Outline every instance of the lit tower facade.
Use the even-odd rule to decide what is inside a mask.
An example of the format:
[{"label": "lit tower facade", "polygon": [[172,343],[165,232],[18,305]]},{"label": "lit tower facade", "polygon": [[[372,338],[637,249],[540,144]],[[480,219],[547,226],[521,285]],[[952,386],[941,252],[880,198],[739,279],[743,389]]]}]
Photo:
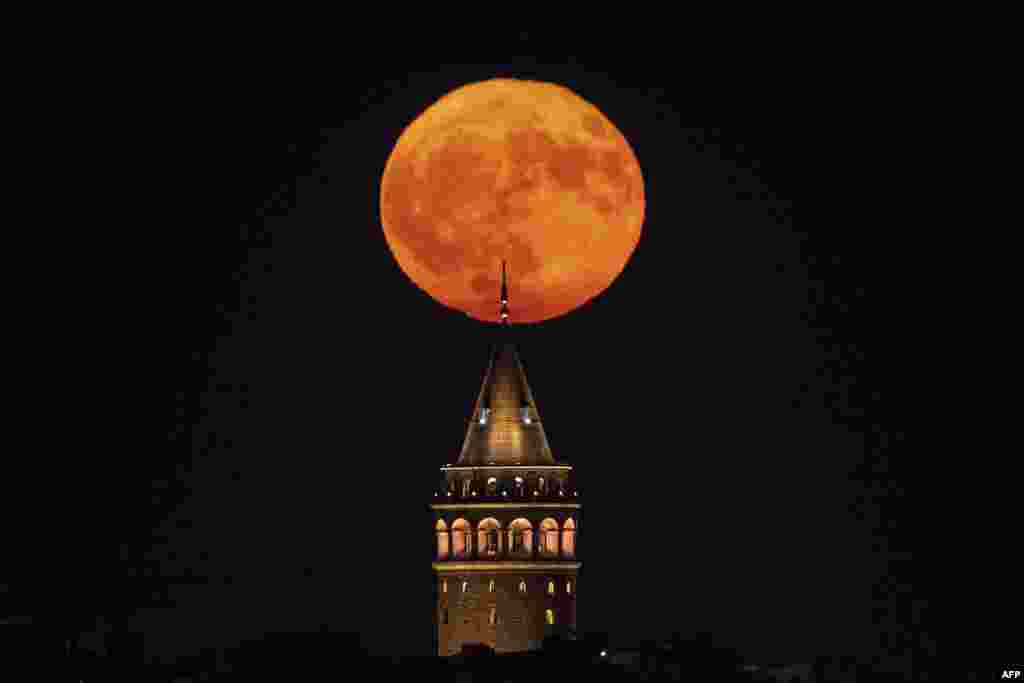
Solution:
[{"label": "lit tower facade", "polygon": [[502,268],[501,313],[503,339],[494,347],[457,463],[441,468],[441,485],[430,506],[433,524],[437,651],[442,656],[459,653],[464,644],[486,644],[501,653],[538,649],[546,635],[575,631],[579,573],[578,544],[581,505],[570,466],[558,464],[553,458],[540,417],[515,348],[507,335],[509,309],[504,262]]}]

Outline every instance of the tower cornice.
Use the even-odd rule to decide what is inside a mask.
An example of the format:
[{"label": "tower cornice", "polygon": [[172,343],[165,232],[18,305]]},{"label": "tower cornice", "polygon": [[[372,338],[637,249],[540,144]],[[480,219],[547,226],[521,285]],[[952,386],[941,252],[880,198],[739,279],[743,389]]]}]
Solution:
[{"label": "tower cornice", "polygon": [[527,503],[498,503],[430,504],[431,509],[438,510],[486,509],[581,509],[582,503]]},{"label": "tower cornice", "polygon": [[455,572],[478,571],[492,572],[499,571],[536,571],[540,572],[565,571],[575,571],[580,569],[582,562],[497,562],[484,561],[480,562],[436,562],[432,564],[434,570],[440,572]]},{"label": "tower cornice", "polygon": [[472,471],[494,469],[518,469],[541,470],[571,470],[573,466],[565,465],[547,465],[525,464],[498,464],[490,464],[470,466],[448,466],[439,468],[442,471]]}]

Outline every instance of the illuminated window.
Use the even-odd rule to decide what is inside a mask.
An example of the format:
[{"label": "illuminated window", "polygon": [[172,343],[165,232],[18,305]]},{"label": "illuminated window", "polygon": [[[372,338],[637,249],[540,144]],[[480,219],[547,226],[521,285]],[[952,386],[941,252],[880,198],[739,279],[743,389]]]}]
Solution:
[{"label": "illuminated window", "polygon": [[489,518],[482,521],[478,524],[478,541],[479,555],[484,556],[496,556],[499,551],[500,537],[499,539],[500,526],[496,519]]},{"label": "illuminated window", "polygon": [[462,592],[467,592],[468,588],[468,581],[463,581],[462,586]]},{"label": "illuminated window", "polygon": [[553,580],[549,580],[548,589],[548,593],[553,595],[555,591],[555,584]]},{"label": "illuminated window", "polygon": [[522,496],[524,491],[524,480],[520,477],[515,477],[514,491],[517,496]]},{"label": "illuminated window", "polygon": [[545,481],[544,477],[539,477],[538,482],[538,488],[542,494],[546,493],[546,490]]},{"label": "illuminated window", "polygon": [[497,481],[495,477],[490,477],[487,481],[487,491],[488,495],[495,495],[497,491]]},{"label": "illuminated window", "polygon": [[452,554],[454,558],[459,559],[468,557],[470,548],[470,530],[468,522],[464,519],[459,518],[453,523],[451,529],[451,536]]},{"label": "illuminated window", "polygon": [[449,534],[446,526],[443,520],[438,520],[435,526],[437,538],[437,558],[442,560],[447,558],[449,553]]},{"label": "illuminated window", "polygon": [[526,518],[518,518],[511,522],[509,526],[509,546],[512,553],[521,555],[528,554],[532,551],[532,537],[533,533],[531,524]]},{"label": "illuminated window", "polygon": [[527,592],[526,591],[526,582],[522,579],[519,585],[519,591],[523,593]]},{"label": "illuminated window", "polygon": [[554,625],[554,612],[550,609],[545,610],[546,618],[546,623],[549,625]]},{"label": "illuminated window", "polygon": [[540,541],[541,545],[540,549],[543,554],[550,555],[556,554],[558,550],[558,524],[554,519],[548,518],[541,522]]},{"label": "illuminated window", "polygon": [[562,534],[562,554],[566,557],[571,557],[574,555],[575,527],[574,519],[570,518],[566,520]]},{"label": "illuminated window", "polygon": [[568,581],[566,585],[567,594],[568,593],[572,593],[572,582]]},{"label": "illuminated window", "polygon": [[495,584],[494,580],[491,580],[489,584],[489,592],[494,592],[495,590]]},{"label": "illuminated window", "polygon": [[447,593],[447,591],[448,585],[446,580],[445,579],[442,583],[442,591],[443,593]]},{"label": "illuminated window", "polygon": [[496,624],[496,608],[491,608],[490,612],[489,623],[492,625]]},{"label": "illuminated window", "polygon": [[471,483],[470,479],[465,479],[462,483],[462,496],[469,496],[470,492],[470,487]]}]

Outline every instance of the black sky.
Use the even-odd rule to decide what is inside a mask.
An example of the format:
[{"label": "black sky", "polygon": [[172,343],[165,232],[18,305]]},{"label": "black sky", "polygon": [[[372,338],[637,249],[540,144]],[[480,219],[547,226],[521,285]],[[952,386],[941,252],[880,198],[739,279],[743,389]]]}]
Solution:
[{"label": "black sky", "polygon": [[[455,65],[353,77],[326,118],[335,127],[304,129],[248,120],[186,119],[137,133],[155,167],[152,178],[161,202],[138,217],[153,228],[137,241],[123,311],[126,333],[112,341],[134,380],[113,406],[108,456],[68,469],[80,482],[68,504],[78,512],[53,532],[86,559],[59,593],[87,623],[94,613],[145,632],[147,648],[168,653],[231,644],[272,630],[358,630],[373,653],[429,654],[432,610],[430,500],[439,467],[456,459],[486,362],[490,329],[433,301],[406,278],[389,252],[380,226],[377,191],[385,162],[402,129],[437,98],[459,85],[496,76],[544,79],[567,86],[601,109],[631,142],[646,180],[647,212],[640,245],[619,279],[602,296],[564,318],[520,329],[521,356],[556,459],[575,466],[582,493],[580,628],[626,639],[705,631],[751,658],[795,661],[822,652],[862,652],[876,647],[885,622],[874,609],[892,603],[891,619],[907,621],[912,598],[877,589],[881,581],[910,587],[911,570],[898,568],[900,533],[888,525],[909,507],[894,492],[913,490],[906,452],[907,426],[898,409],[910,381],[897,371],[910,352],[898,331],[906,328],[905,239],[864,221],[870,196],[841,170],[862,151],[845,123],[812,114],[780,116],[767,103],[736,113],[733,126],[690,128],[691,92],[682,76],[589,63],[556,66],[524,61],[503,65]],[[801,216],[793,218],[799,171]]]}]

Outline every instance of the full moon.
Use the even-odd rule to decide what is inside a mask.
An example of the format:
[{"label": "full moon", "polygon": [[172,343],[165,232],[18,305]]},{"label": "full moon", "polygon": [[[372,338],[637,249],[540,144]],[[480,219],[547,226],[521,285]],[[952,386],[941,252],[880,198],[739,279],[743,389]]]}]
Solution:
[{"label": "full moon", "polygon": [[644,184],[638,161],[624,137],[601,111],[565,87],[545,82],[496,78],[455,89],[428,107],[403,131],[385,165],[380,194],[381,219],[387,244],[406,275],[438,302],[483,321],[497,321],[502,260],[507,261],[510,323],[533,323],[562,316],[602,293],[624,269],[640,238],[645,208]]}]

